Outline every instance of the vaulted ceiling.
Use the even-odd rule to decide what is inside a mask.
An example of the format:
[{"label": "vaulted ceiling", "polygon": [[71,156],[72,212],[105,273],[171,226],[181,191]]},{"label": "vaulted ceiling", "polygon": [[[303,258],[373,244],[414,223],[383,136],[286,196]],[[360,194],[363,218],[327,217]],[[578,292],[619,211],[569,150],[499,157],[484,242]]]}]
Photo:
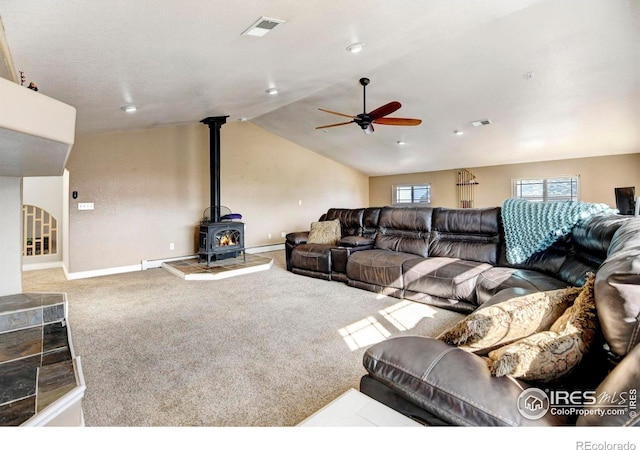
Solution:
[{"label": "vaulted ceiling", "polygon": [[[207,116],[228,115],[230,121],[245,120],[371,176],[512,163],[640,152],[640,0],[375,0],[360,2],[341,0],[207,0],[99,0],[0,0],[0,15],[17,76],[22,71],[26,83],[35,82],[42,93],[77,108],[77,134],[120,131],[198,122]],[[367,112],[391,101],[399,101],[403,106],[389,117],[420,118],[421,125],[408,127],[377,125],[373,134],[365,134],[355,123],[319,130],[315,127],[351,119],[319,111],[318,107],[352,116],[364,112],[361,77],[369,78],[366,101]],[[241,34],[262,16],[285,21],[260,38]],[[361,52],[354,54],[345,49],[356,42],[365,44]],[[132,104],[139,107],[135,113],[125,113],[120,107]],[[491,125],[473,127],[470,122],[487,119]],[[273,86],[280,90],[276,96],[264,92]]]}]

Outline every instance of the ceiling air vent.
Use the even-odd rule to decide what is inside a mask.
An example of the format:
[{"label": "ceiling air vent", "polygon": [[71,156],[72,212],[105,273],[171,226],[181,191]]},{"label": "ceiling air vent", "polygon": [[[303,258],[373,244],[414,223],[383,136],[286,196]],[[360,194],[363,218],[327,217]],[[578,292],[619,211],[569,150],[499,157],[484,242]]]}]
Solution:
[{"label": "ceiling air vent", "polygon": [[286,22],[284,20],[276,19],[265,17],[261,17],[242,33],[242,35],[245,35],[261,37],[269,32],[279,25]]},{"label": "ceiling air vent", "polygon": [[478,120],[470,122],[471,125],[475,127],[490,125],[492,123],[491,120],[487,119],[482,119],[484,120]]}]

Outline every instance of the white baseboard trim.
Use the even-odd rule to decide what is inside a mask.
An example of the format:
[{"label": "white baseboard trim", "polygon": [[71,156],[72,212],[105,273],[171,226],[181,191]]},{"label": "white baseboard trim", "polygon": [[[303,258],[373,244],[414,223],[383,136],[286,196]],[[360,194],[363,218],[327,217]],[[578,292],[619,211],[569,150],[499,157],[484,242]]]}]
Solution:
[{"label": "white baseboard trim", "polygon": [[142,269],[141,264],[137,264],[135,265],[125,266],[102,269],[88,271],[78,272],[65,272],[66,278],[69,280],[74,280],[87,278],[91,278],[101,276],[118,274],[137,271],[141,271]]},{"label": "white baseboard trim", "polygon": [[59,268],[63,268],[63,263],[60,261],[52,261],[54,262],[40,263],[24,264],[22,268],[23,271],[29,271],[45,269]]},{"label": "white baseboard trim", "polygon": [[[156,260],[142,260],[140,264],[102,269],[79,272],[68,272],[61,262],[58,267],[62,267],[64,271],[67,280],[72,280],[96,277],[100,276],[111,275],[144,270],[155,268],[161,268],[163,263],[168,262],[187,259],[198,258],[197,254]],[[284,243],[281,244],[259,246],[245,249],[247,253],[252,254],[274,251],[285,249]]]}]

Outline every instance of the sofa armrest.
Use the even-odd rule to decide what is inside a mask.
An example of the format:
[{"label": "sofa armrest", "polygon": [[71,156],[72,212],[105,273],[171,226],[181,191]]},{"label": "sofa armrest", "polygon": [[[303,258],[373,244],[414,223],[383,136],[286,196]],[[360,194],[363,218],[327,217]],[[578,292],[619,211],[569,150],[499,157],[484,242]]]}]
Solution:
[{"label": "sofa armrest", "polygon": [[340,241],[339,245],[343,247],[366,247],[373,248],[375,241],[374,239],[360,236],[344,236]]},{"label": "sofa armrest", "polygon": [[286,237],[286,242],[294,246],[301,244],[303,244],[307,242],[309,235],[309,231],[299,231],[297,232],[292,232],[287,234]]},{"label": "sofa armrest", "polygon": [[637,397],[640,386],[640,345],[636,345],[633,349],[608,375],[597,388],[594,394],[596,400],[595,404],[588,405],[591,414],[584,414],[579,416],[576,425],[581,426],[640,426],[640,417],[638,413]]},{"label": "sofa armrest", "polygon": [[402,336],[373,345],[364,354],[363,363],[370,376],[394,390],[400,395],[437,417],[451,424],[467,426],[530,426],[565,425],[570,422],[566,417],[553,415],[548,412],[542,418],[534,420],[525,418],[517,408],[519,395],[530,386],[523,382],[510,377],[496,377],[492,376],[483,358],[447,344],[437,339],[414,336]]},{"label": "sofa armrest", "polygon": [[351,246],[342,246],[331,249],[332,271],[338,273],[346,275],[346,268],[349,257],[354,253],[358,251],[369,250],[373,248],[373,244],[369,245]]}]

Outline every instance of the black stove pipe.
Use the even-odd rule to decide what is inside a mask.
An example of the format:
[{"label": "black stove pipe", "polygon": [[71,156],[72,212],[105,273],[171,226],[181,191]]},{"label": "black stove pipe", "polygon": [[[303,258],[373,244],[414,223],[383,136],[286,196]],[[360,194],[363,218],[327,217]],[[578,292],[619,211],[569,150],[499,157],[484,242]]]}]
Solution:
[{"label": "black stove pipe", "polygon": [[220,159],[220,127],[225,124],[228,116],[218,116],[214,117],[208,117],[200,121],[209,126],[210,132],[210,184],[211,218],[211,222],[219,222],[220,220]]}]

